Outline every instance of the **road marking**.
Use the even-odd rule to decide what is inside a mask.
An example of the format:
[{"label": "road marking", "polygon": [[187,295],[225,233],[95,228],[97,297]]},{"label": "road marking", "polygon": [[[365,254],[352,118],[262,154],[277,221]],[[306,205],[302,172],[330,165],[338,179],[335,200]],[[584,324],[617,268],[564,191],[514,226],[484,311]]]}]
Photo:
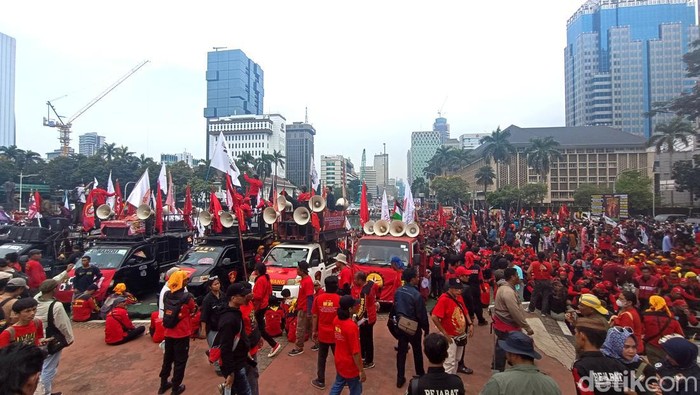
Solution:
[{"label": "road marking", "polygon": [[573,336],[573,335],[568,327],[565,322],[561,321],[557,321],[558,324],[561,329],[563,334],[566,336]]}]

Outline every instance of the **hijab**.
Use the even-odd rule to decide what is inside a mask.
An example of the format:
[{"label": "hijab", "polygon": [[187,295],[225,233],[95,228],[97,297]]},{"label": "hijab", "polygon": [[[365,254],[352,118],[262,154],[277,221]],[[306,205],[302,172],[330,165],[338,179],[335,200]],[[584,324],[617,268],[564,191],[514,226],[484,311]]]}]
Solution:
[{"label": "hijab", "polygon": [[176,292],[184,287],[184,283],[188,275],[186,271],[179,270],[171,275],[167,283],[168,287],[172,293]]},{"label": "hijab", "polygon": [[669,317],[673,317],[672,313],[671,313],[666,304],[665,299],[657,295],[652,295],[649,300],[650,308],[645,311],[650,312],[665,311]]},{"label": "hijab", "polygon": [[628,337],[633,337],[635,340],[633,333],[619,327],[613,327],[608,330],[606,339],[600,350],[605,356],[615,359],[625,364],[630,364],[638,362],[640,359],[639,355],[635,355],[631,361],[624,358],[622,354],[624,348],[624,344]]}]

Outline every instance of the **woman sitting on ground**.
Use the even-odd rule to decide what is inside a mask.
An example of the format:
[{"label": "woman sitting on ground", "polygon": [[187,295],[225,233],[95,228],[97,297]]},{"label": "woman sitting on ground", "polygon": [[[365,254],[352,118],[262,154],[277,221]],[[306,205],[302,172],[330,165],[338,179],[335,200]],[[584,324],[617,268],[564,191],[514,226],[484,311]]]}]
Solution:
[{"label": "woman sitting on ground", "polygon": [[107,315],[105,325],[105,342],[109,345],[116,345],[123,344],[139,337],[145,332],[145,326],[141,326],[135,327],[129,317],[126,308],[127,300],[128,299],[121,297],[114,300],[114,306],[110,313]]},{"label": "woman sitting on ground", "polygon": [[[601,349],[601,353],[610,358],[615,359],[626,367],[628,371],[634,373],[628,377],[634,377],[642,382],[648,382],[652,384],[658,383],[658,376],[656,370],[646,357],[638,355],[638,341],[636,336],[630,327],[624,327],[617,326],[609,328],[606,339]],[[646,392],[637,393],[640,395],[648,394]]]}]

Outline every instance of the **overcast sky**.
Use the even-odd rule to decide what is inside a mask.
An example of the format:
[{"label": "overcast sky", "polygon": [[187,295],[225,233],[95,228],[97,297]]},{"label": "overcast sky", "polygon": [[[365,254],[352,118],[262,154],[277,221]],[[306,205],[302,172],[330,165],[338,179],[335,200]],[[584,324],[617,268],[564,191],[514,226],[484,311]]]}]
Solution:
[{"label": "overcast sky", "polygon": [[16,90],[17,146],[44,154],[59,147],[57,130],[41,126],[46,113],[46,100],[69,95],[54,102],[60,115],[69,117],[144,58],[152,61],[74,122],[72,147],[77,150],[77,135],[95,131],[110,141],[159,160],[161,153],[192,152],[196,158],[205,156],[206,52],[215,46],[243,49],[265,72],[265,111],[284,114],[288,122],[303,121],[305,106],[317,131],[315,155],[338,154],[350,156],[358,168],[363,147],[367,149],[369,165],[385,141],[390,158],[390,177],[406,178],[406,156],[412,130],[429,130],[440,106],[451,126],[452,138],[464,133],[489,132],[499,126],[564,126],[564,83],[563,56],[566,22],[584,0],[412,1],[357,1],[344,3],[331,1],[199,1],[178,7],[174,1],[13,1],[3,5],[0,15],[0,31],[17,39]]}]

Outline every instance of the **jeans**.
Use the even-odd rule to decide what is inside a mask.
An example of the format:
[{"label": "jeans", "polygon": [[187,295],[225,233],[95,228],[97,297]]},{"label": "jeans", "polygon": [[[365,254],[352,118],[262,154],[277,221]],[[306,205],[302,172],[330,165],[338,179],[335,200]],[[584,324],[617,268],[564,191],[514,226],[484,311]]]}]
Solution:
[{"label": "jeans", "polygon": [[464,346],[457,346],[454,340],[448,345],[448,355],[443,364],[443,369],[444,367],[446,373],[452,374],[456,374],[457,372],[458,363],[460,362]]},{"label": "jeans", "polygon": [[350,395],[358,395],[362,394],[362,384],[359,377],[351,378],[344,378],[338,374],[334,383],[330,390],[329,395],[340,395],[343,389],[347,385],[350,391]]},{"label": "jeans", "polygon": [[552,280],[535,280],[535,283],[528,310],[530,312],[534,312],[539,301],[541,301],[541,313],[545,315],[550,315],[550,301],[552,290]]},{"label": "jeans", "polygon": [[404,333],[399,330],[398,339],[397,366],[397,379],[405,379],[405,367],[408,350],[408,345],[410,344],[412,348],[416,375],[421,376],[425,374],[423,362],[423,357],[421,344],[422,340],[421,335],[422,331],[419,329],[412,337]]},{"label": "jeans", "polygon": [[307,312],[299,310],[297,313],[296,341],[295,344],[298,349],[303,349],[306,337],[306,336],[310,331],[311,321]]},{"label": "jeans", "polygon": [[233,384],[231,388],[227,387],[224,388],[224,395],[233,395],[231,394],[240,395],[252,395],[251,389],[247,377],[246,372],[246,368],[244,367],[233,372],[234,378]]},{"label": "jeans", "polygon": [[[258,384],[259,372],[257,367],[250,364],[246,364],[246,374],[247,380],[251,390],[251,395],[259,395],[259,388]],[[257,354],[252,356],[253,360],[257,362]]]},{"label": "jeans", "polygon": [[335,343],[327,343],[319,342],[319,346],[317,362],[317,380],[320,382],[325,384],[325,370],[328,354],[329,348],[334,355],[335,349]]},{"label": "jeans", "polygon": [[268,308],[263,308],[265,309],[260,309],[255,311],[255,317],[261,336],[271,347],[276,347],[277,343],[273,337],[269,335],[266,331],[264,316]]},{"label": "jeans", "polygon": [[57,353],[48,355],[44,360],[42,369],[40,377],[40,380],[44,387],[46,395],[51,394],[52,390],[52,383],[55,376],[57,372],[57,369],[62,351],[58,351]]},{"label": "jeans", "polygon": [[167,382],[171,372],[171,367],[173,370],[172,382],[173,388],[179,387],[182,383],[188,358],[189,348],[189,337],[179,338],[174,338],[166,337],[165,339],[163,361],[162,367],[159,376],[161,379],[161,388]]},{"label": "jeans", "polygon": [[504,372],[506,365],[506,352],[498,345],[498,340],[504,340],[508,337],[509,332],[500,331],[494,328],[493,330],[496,337],[494,352],[494,359],[492,368],[500,372]]},{"label": "jeans", "polygon": [[373,363],[374,355],[373,331],[374,323],[370,324],[365,324],[359,327],[359,331],[361,351],[361,355],[364,362],[368,364]]}]

